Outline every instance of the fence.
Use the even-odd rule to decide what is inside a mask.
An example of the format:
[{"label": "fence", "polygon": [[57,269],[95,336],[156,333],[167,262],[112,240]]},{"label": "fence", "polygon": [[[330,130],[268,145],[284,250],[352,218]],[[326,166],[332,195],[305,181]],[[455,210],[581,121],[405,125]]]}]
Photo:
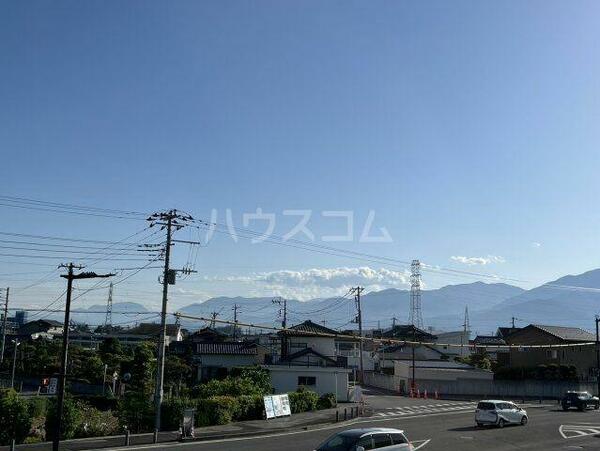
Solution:
[{"label": "fence", "polygon": [[[416,379],[416,386],[422,394],[426,389],[429,393],[437,392],[441,397],[473,398],[495,398],[538,399],[557,399],[562,397],[566,391],[587,391],[591,393],[597,393],[597,387],[596,383],[579,382],[544,381],[528,380],[521,381],[460,379],[450,381],[438,380]],[[391,375],[368,372],[365,375],[365,385],[376,387],[400,393],[405,393],[405,387],[410,381]]]},{"label": "fence", "polygon": [[405,381],[397,376],[390,375],[373,372],[364,372],[364,381],[365,385],[376,387],[402,394],[405,392]]}]

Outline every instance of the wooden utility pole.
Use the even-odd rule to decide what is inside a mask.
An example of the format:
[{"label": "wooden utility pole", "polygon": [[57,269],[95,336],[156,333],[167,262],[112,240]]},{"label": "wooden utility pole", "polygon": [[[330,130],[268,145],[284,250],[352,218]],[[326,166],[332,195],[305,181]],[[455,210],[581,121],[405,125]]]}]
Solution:
[{"label": "wooden utility pole", "polygon": [[599,328],[600,318],[597,314],[595,318],[596,330],[596,369],[597,385],[598,395],[600,395],[600,332]]},{"label": "wooden utility pole", "polygon": [[279,297],[272,300],[272,303],[279,305],[281,307],[279,310],[279,315],[282,319],[281,325],[283,329],[281,337],[281,357],[283,358],[287,356],[288,347],[286,331],[287,327],[287,300]]},{"label": "wooden utility pole", "polygon": [[5,343],[6,339],[7,319],[8,312],[9,292],[9,287],[5,288],[5,292],[4,312],[2,326],[2,340],[0,354],[0,365],[3,363],[4,359]]},{"label": "wooden utility pole", "polygon": [[[162,227],[166,232],[166,240],[164,252],[164,264],[162,280],[162,297],[161,320],[160,330],[158,343],[156,379],[155,390],[155,426],[153,440],[155,444],[158,440],[158,436],[161,426],[161,409],[163,397],[166,336],[166,332],[167,326],[166,321],[168,301],[168,285],[175,285],[177,272],[188,274],[197,272],[186,267],[180,270],[170,269],[170,263],[171,247],[174,241],[172,237],[174,230],[178,230],[186,226],[189,222],[195,220],[188,214],[182,213],[172,209],[167,211],[154,213],[147,218],[151,227],[158,225]],[[199,243],[185,241],[190,244],[197,244]]]},{"label": "wooden utility pole", "polygon": [[53,451],[59,451],[60,436],[60,432],[62,428],[62,420],[64,405],[68,351],[69,332],[70,320],[70,311],[72,292],[72,288],[73,280],[78,279],[105,278],[113,276],[115,274],[109,274],[99,275],[93,272],[83,272],[78,274],[74,274],[74,269],[83,269],[83,266],[76,265],[70,263],[67,265],[61,264],[58,268],[67,268],[69,273],[59,276],[67,280],[67,286],[65,312],[63,328],[63,337],[61,355],[61,365],[58,383],[58,395],[55,428],[53,442]]},{"label": "wooden utility pole", "polygon": [[359,333],[359,382],[364,384],[364,377],[363,354],[363,336],[362,321],[361,298],[361,294],[364,290],[364,288],[359,286],[358,287],[351,289],[355,296],[355,302],[357,311],[356,322],[358,323]]},{"label": "wooden utility pole", "polygon": [[232,309],[234,313],[234,317],[233,334],[233,338],[234,342],[237,338],[238,326],[238,312],[240,308],[236,302],[233,307]]}]

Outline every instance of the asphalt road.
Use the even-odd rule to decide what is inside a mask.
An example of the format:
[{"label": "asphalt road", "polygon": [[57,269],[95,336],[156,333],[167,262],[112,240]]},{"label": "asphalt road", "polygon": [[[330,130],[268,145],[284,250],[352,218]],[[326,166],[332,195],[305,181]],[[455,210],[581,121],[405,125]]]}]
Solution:
[{"label": "asphalt road", "polygon": [[[390,427],[403,429],[414,444],[424,451],[448,451],[457,450],[466,451],[543,450],[600,449],[600,411],[579,412],[575,411],[563,412],[554,405],[527,407],[530,420],[528,426],[508,426],[503,429],[474,427],[473,409],[445,410],[450,408],[447,402],[440,401],[436,403],[425,400],[414,400],[411,405],[415,412],[400,415],[376,416],[365,419],[351,427]],[[153,449],[181,449],[181,451],[216,451],[220,450],[235,451],[250,450],[273,451],[311,451],[323,440],[337,431],[350,428],[348,425],[341,427],[327,427],[269,436],[220,440],[209,442],[197,442],[181,444],[163,444]],[[389,411],[393,409],[404,412],[404,406],[398,407],[390,406],[382,407],[380,411]],[[129,447],[122,450],[145,449],[140,447]],[[419,405],[428,407],[419,410]]]}]

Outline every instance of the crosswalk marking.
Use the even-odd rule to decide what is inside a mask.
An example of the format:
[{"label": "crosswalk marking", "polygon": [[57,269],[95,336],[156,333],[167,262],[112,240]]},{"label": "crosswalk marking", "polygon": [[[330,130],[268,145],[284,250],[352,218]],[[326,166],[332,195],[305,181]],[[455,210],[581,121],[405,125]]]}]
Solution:
[{"label": "crosswalk marking", "polygon": [[391,417],[413,415],[442,412],[465,410],[469,410],[474,408],[476,404],[474,403],[456,402],[454,403],[428,404],[424,405],[400,406],[386,408],[384,412],[376,412],[373,416],[384,417]]}]

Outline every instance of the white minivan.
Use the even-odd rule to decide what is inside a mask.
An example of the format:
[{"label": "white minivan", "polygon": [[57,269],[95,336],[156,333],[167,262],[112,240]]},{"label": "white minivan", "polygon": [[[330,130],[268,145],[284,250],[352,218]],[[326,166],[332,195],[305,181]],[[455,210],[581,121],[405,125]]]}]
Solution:
[{"label": "white minivan", "polygon": [[528,421],[527,413],[524,409],[509,401],[495,400],[483,400],[478,403],[475,414],[475,421],[477,426],[481,427],[485,425],[495,425],[499,427],[503,427],[507,424],[515,424],[526,425]]}]

